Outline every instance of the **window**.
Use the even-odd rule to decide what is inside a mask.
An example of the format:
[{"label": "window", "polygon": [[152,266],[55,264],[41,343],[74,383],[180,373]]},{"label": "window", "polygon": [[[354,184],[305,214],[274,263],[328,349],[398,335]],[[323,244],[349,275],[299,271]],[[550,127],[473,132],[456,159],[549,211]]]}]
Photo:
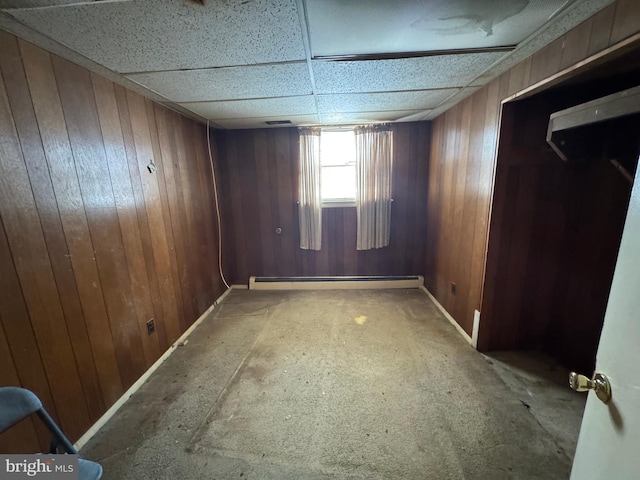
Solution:
[{"label": "window", "polygon": [[368,125],[349,130],[328,129],[323,131],[318,127],[299,127],[299,155],[300,167],[298,208],[300,236],[300,249],[320,251],[322,242],[322,207],[355,206],[357,211],[356,249],[363,250],[388,246],[390,237],[392,165],[393,141],[393,131],[389,125]]},{"label": "window", "polygon": [[321,194],[323,207],[340,206],[355,206],[356,192],[356,169],[355,136],[353,130],[333,131],[327,131],[323,130],[320,139],[321,190]]}]

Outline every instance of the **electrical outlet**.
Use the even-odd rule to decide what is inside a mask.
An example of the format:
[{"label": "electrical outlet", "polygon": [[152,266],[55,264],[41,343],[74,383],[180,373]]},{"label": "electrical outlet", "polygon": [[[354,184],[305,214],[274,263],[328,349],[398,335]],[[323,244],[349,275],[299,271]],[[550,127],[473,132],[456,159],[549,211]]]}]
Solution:
[{"label": "electrical outlet", "polygon": [[151,335],[155,330],[155,325],[154,320],[152,317],[147,323],[146,322],[148,335]]},{"label": "electrical outlet", "polygon": [[451,293],[455,295],[456,293],[456,283],[452,282],[451,285]]}]

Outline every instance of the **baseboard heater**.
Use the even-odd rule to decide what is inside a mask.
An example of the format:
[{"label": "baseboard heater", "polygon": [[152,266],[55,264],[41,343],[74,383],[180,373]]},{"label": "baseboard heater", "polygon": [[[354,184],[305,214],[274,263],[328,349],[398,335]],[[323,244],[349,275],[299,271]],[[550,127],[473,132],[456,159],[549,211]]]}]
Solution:
[{"label": "baseboard heater", "polygon": [[424,280],[423,276],[324,276],[302,277],[250,277],[249,284],[249,290],[319,290],[342,289],[404,289],[419,288],[424,285]]}]

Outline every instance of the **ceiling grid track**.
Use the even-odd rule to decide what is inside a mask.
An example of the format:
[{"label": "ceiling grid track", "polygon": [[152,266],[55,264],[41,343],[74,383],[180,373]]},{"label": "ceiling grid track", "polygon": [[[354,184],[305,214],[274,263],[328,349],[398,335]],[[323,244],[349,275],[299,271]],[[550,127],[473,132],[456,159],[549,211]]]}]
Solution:
[{"label": "ceiling grid track", "polygon": [[305,51],[307,68],[308,68],[314,102],[316,107],[316,115],[318,122],[321,122],[321,118],[319,109],[317,91],[313,68],[311,62],[312,58],[311,45],[306,10],[306,0],[296,0],[297,8],[299,17],[300,27],[302,34],[304,47]]},{"label": "ceiling grid track", "polygon": [[0,27],[203,123],[208,121],[217,128],[266,128],[281,120],[290,120],[292,125],[346,125],[385,122],[431,120],[603,8],[614,0],[417,0],[400,4],[392,0],[377,0],[374,6],[340,0],[205,0],[201,1],[165,0],[108,0],[80,2],[69,0],[0,0]]}]

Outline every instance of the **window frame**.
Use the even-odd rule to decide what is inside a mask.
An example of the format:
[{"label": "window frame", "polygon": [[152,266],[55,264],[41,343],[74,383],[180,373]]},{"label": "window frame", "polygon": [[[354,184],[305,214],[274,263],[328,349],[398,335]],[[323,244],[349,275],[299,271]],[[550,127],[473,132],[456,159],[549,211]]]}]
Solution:
[{"label": "window frame", "polygon": [[[322,184],[321,187],[321,208],[343,208],[356,207],[357,191],[357,177],[354,196],[353,198],[335,198],[325,199],[322,195]],[[354,157],[353,164],[333,165],[323,165],[322,160],[322,148],[320,152],[320,177],[322,180],[323,174],[323,168],[343,168],[346,166],[353,166],[353,167],[357,176],[357,171],[355,155],[355,135],[354,137]],[[354,127],[329,127],[327,128],[322,128],[322,134],[332,132],[341,132],[354,131]],[[322,135],[321,136],[321,143],[322,141]]]}]

